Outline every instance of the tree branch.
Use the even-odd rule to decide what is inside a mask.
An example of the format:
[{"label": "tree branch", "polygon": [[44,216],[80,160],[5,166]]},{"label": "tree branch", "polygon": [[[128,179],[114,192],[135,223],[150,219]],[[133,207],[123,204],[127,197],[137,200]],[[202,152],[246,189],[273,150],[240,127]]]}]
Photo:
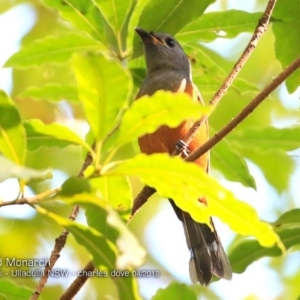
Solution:
[{"label": "tree branch", "polygon": [[[276,3],[276,0],[269,0],[268,4],[262,17],[259,21],[257,26],[252,37],[240,58],[234,66],[232,70],[224,81],[222,85],[210,101],[211,113],[217,105],[225,94],[236,77],[241,70],[252,53],[255,49],[263,33],[267,31],[268,26],[271,15]],[[151,195],[155,193],[155,189],[147,186],[145,186],[142,190],[134,200],[131,212],[130,220],[135,214],[143,205],[148,199]],[[209,115],[208,116],[204,116],[199,120],[195,122],[189,131],[183,139],[183,140],[188,146],[195,136],[197,132],[203,123],[208,119]],[[179,155],[180,153],[176,147],[171,155]],[[191,159],[189,155],[189,162]]]},{"label": "tree branch", "polygon": [[87,264],[84,268],[81,273],[82,275],[77,277],[68,288],[61,297],[60,300],[66,300],[73,299],[73,298],[78,292],[89,278],[89,272],[93,272],[95,269],[95,268],[92,261],[91,261],[87,263]]},{"label": "tree branch", "polygon": [[300,56],[295,60],[283,71],[269,84],[249,103],[246,107],[225,126],[217,133],[211,138],[203,145],[188,156],[184,159],[190,162],[196,160],[210,149],[217,143],[220,141],[228,134],[238,125],[251,113],[252,113],[254,109],[266,99],[269,94],[273,91],[289,76],[300,67]]},{"label": "tree branch", "polygon": [[[47,282],[49,275],[49,270],[50,272],[53,268],[57,260],[59,259],[61,250],[62,250],[65,245],[69,232],[67,229],[63,230],[59,237],[55,239],[55,244],[51,253],[49,261],[51,261],[50,262],[49,266],[45,266],[43,275],[40,279],[30,299],[30,300],[34,300],[38,299],[44,287]],[[83,177],[83,174],[86,168],[90,165],[92,161],[92,157],[90,153],[88,153],[81,169],[79,173],[78,172],[78,177]],[[79,206],[75,205],[73,208],[69,217],[70,220],[74,221],[76,218],[79,212]]]},{"label": "tree branch", "polygon": [[0,203],[0,207],[8,206],[13,205],[21,205],[25,204],[32,205],[37,203],[40,201],[50,197],[55,194],[61,190],[61,188],[56,188],[39,194],[32,197],[24,197],[13,200],[7,201],[1,201]]}]

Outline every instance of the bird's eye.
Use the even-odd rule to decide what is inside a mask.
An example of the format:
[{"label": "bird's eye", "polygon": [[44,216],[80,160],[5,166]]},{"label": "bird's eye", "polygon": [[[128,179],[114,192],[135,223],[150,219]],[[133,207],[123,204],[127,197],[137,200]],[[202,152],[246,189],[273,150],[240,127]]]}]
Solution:
[{"label": "bird's eye", "polygon": [[165,43],[166,41],[166,44],[170,47],[174,47],[175,45],[175,41],[171,38],[166,38]]}]

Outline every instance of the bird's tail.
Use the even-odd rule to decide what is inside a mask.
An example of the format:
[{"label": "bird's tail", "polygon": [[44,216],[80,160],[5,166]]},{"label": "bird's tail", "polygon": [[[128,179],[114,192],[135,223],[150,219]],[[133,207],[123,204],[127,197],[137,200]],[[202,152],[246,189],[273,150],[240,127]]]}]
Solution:
[{"label": "bird's tail", "polygon": [[199,282],[203,285],[207,286],[210,282],[213,274],[221,278],[229,280],[232,278],[232,272],[230,264],[220,241],[211,218],[211,224],[214,230],[212,231],[208,225],[195,222],[189,214],[181,211],[182,215],[181,220],[183,225],[187,243],[191,253],[190,263],[189,265],[191,282],[195,283]]}]

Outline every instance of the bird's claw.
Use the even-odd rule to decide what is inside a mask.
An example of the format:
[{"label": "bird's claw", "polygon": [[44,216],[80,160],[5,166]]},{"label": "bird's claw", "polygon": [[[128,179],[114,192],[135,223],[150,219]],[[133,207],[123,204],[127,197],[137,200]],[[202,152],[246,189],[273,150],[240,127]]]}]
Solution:
[{"label": "bird's claw", "polygon": [[183,157],[187,157],[189,155],[188,144],[183,141],[184,140],[179,139],[176,143],[176,149],[180,152]]}]

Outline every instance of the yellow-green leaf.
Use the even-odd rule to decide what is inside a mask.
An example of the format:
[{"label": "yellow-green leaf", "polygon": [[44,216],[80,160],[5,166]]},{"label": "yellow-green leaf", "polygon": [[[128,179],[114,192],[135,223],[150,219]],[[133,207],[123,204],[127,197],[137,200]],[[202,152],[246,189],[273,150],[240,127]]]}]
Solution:
[{"label": "yellow-green leaf", "polygon": [[232,9],[232,10],[213,12],[206,13],[201,17],[190,23],[185,26],[177,35],[180,40],[190,43],[192,41],[211,41],[217,38],[231,38],[243,32],[253,32],[258,22],[262,15],[262,13],[250,13],[245,11],[241,11]]},{"label": "yellow-green leaf", "polygon": [[77,79],[79,91],[79,97],[83,104],[85,114],[97,141],[101,141],[112,129],[118,121],[120,112],[124,107],[132,90],[132,84],[128,72],[116,61],[107,59],[103,56],[90,54],[91,55],[75,55],[73,61],[73,67]]},{"label": "yellow-green leaf", "polygon": [[[115,177],[107,176],[103,176],[99,177],[90,179],[90,183],[92,187],[97,193],[101,193],[102,197],[109,203],[109,205],[119,212],[123,214],[127,212],[128,213],[130,209],[132,200],[132,194],[131,187],[126,177],[122,176],[113,176]],[[122,195],[122,197],[119,196]]]},{"label": "yellow-green leaf", "polygon": [[59,36],[49,36],[43,39],[34,42],[23,48],[18,52],[11,56],[4,66],[9,67],[23,67],[39,65],[43,63],[50,62],[55,62],[59,63],[67,61],[73,53],[79,52],[90,51],[98,51],[103,49],[103,46],[96,40],[88,36],[78,33],[69,33]]},{"label": "yellow-green leaf", "polygon": [[10,97],[2,90],[0,90],[0,152],[9,159],[19,165],[24,164],[26,151],[26,146],[25,131],[22,125],[20,115],[16,106]]},{"label": "yellow-green leaf", "polygon": [[135,101],[129,109],[125,113],[120,126],[118,139],[116,143],[119,146],[136,139],[148,133],[152,133],[162,125],[167,125],[170,127],[175,127],[177,126],[186,119],[193,118],[195,121],[200,119],[203,115],[208,112],[208,108],[197,102],[192,101],[190,97],[183,93],[173,93],[166,91],[159,91],[150,97],[149,96],[145,96]]},{"label": "yellow-green leaf", "polygon": [[25,180],[23,181],[28,182],[32,180],[45,180],[51,178],[52,178],[52,176],[51,172],[42,170],[37,170],[30,168],[21,166],[6,158],[1,155],[0,156],[0,182],[10,178],[16,178],[20,180]]},{"label": "yellow-green leaf", "polygon": [[37,211],[43,214],[62,226],[69,230],[74,236],[78,243],[85,247],[93,257],[93,261],[97,267],[101,266],[105,266],[109,270],[115,269],[115,263],[116,257],[115,250],[112,244],[105,239],[101,233],[94,229],[62,217],[53,213],[48,211],[41,207],[36,207]]},{"label": "yellow-green leaf", "polygon": [[[276,243],[282,247],[282,245],[277,234],[273,231],[272,226],[264,222],[260,221],[256,212],[252,207],[236,198],[232,192],[224,188],[213,178],[195,164],[186,162],[178,157],[174,157],[164,154],[154,154],[149,156],[141,154],[120,164],[116,167],[106,172],[107,175],[132,175],[139,176],[144,183],[157,189],[158,193],[165,197],[172,198],[181,209],[190,213],[196,221],[208,223],[210,215],[216,216],[226,223],[236,232],[242,235],[252,235],[258,240],[260,244],[266,247],[271,247]],[[198,199],[205,199],[207,202],[207,206],[199,202]]]},{"label": "yellow-green leaf", "polygon": [[67,100],[73,102],[77,102],[79,101],[78,97],[78,93],[76,87],[70,85],[53,83],[49,83],[41,87],[30,86],[18,95],[20,97],[30,97],[37,100],[46,100],[58,102],[58,101]]},{"label": "yellow-green leaf", "polygon": [[57,123],[45,124],[41,121],[37,119],[32,119],[24,122],[24,126],[26,130],[28,146],[28,149],[32,151],[37,149],[41,147],[65,147],[69,145],[80,145],[84,147],[89,151],[91,150],[91,147],[82,139],[74,132],[67,127]]}]

